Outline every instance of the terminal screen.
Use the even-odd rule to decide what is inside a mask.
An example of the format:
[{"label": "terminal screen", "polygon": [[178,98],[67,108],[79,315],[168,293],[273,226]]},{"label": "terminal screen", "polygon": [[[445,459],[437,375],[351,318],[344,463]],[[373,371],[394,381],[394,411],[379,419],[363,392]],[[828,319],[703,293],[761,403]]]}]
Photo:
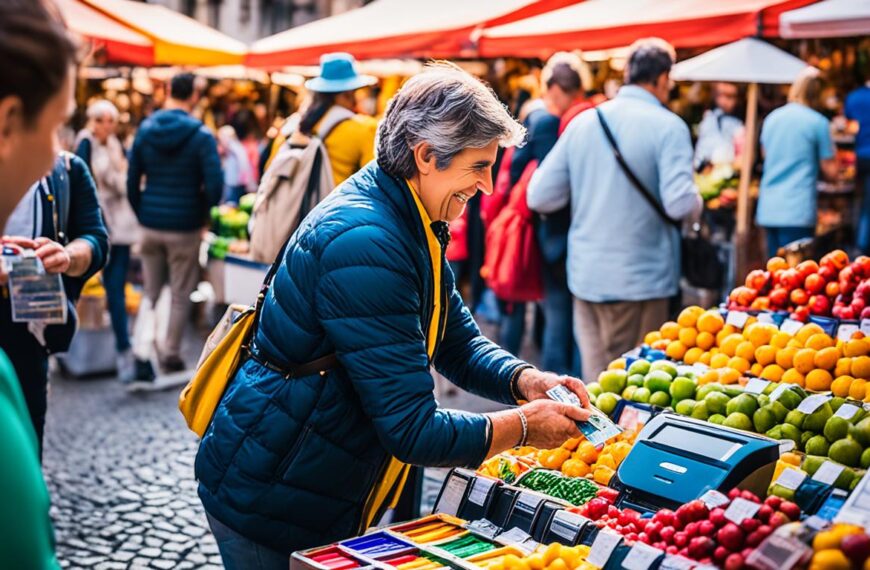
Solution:
[{"label": "terminal screen", "polygon": [[671,425],[666,425],[657,431],[650,440],[678,450],[683,450],[712,459],[724,461],[740,448],[741,443],[730,439],[715,437],[700,431],[691,430]]}]

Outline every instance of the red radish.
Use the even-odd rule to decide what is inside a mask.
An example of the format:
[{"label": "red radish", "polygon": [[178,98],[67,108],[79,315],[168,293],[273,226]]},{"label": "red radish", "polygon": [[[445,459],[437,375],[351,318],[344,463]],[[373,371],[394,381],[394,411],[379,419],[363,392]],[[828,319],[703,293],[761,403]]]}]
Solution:
[{"label": "red radish", "polygon": [[663,527],[659,533],[660,538],[664,541],[669,544],[673,543],[674,536],[676,532],[672,526]]},{"label": "red radish", "polygon": [[631,541],[629,542],[634,542],[638,540],[638,536],[637,533],[632,532],[625,535],[626,540]]},{"label": "red radish", "polygon": [[724,526],[727,522],[725,515],[725,510],[719,507],[712,509],[710,514],[709,519],[715,526],[719,527]]},{"label": "red radish", "polygon": [[732,551],[735,551],[742,547],[745,536],[742,530],[736,524],[729,522],[717,532],[716,538],[719,543]]},{"label": "red radish", "polygon": [[689,536],[684,531],[680,531],[675,533],[673,539],[673,543],[677,546],[681,548],[685,547],[689,541]]},{"label": "red radish", "polygon": [[728,549],[723,546],[719,545],[714,551],[713,555],[713,559],[720,563],[724,562],[730,553]]},{"label": "red radish", "polygon": [[744,566],[744,559],[742,555],[737,553],[729,555],[725,561],[725,565],[724,566],[725,570],[741,570]]},{"label": "red radish", "polygon": [[698,536],[698,522],[693,522],[686,525],[685,530],[686,534],[691,538]]},{"label": "red radish", "polygon": [[[607,514],[611,517],[619,517],[621,525],[626,523],[622,523],[622,515],[619,509],[613,505],[608,504],[607,509]],[[628,509],[624,512],[627,516],[629,515],[626,513],[633,512]]]},{"label": "red radish", "polygon": [[647,523],[644,528],[645,533],[652,538],[655,538],[659,536],[659,533],[664,526],[659,522],[653,521]]},{"label": "red radish", "polygon": [[783,501],[783,499],[775,495],[771,495],[765,499],[764,504],[770,506],[773,510],[778,510]]},{"label": "red radish", "polygon": [[729,499],[734,499],[740,496],[742,490],[735,488],[729,491],[727,495]]},{"label": "red radish", "polygon": [[781,512],[776,512],[771,515],[769,520],[768,525],[774,529],[791,522],[787,516]]},{"label": "red radish", "polygon": [[715,544],[712,539],[705,537],[696,537],[691,540],[689,546],[689,553],[691,557],[699,560],[710,554],[713,549]]},{"label": "red radish", "polygon": [[762,539],[767,537],[768,536],[773,532],[773,528],[768,525],[761,525],[757,530],[756,532],[762,536]]},{"label": "red radish", "polygon": [[668,545],[663,541],[658,541],[651,545],[658,549],[664,551],[667,547]]},{"label": "red radish", "polygon": [[746,540],[746,544],[751,547],[757,547],[766,537],[762,535],[758,530],[747,535]]},{"label": "red radish", "polygon": [[774,508],[769,505],[764,504],[766,505],[762,505],[756,515],[756,516],[761,522],[766,523],[768,522],[771,516],[774,512]]},{"label": "red radish", "polygon": [[665,550],[666,553],[671,555],[675,555],[679,552],[679,548],[678,547],[674,545],[669,545]]},{"label": "red radish", "polygon": [[780,506],[779,511],[783,513],[793,521],[797,521],[800,520],[801,511],[798,505],[790,501],[784,501]]},{"label": "red radish", "polygon": [[638,540],[646,544],[650,544],[651,541],[649,536],[644,532],[642,532],[638,534]]},{"label": "red radish", "polygon": [[761,521],[757,519],[748,518],[743,520],[740,526],[742,530],[746,533],[751,533],[758,529],[761,525]]},{"label": "red radish", "polygon": [[659,522],[665,527],[669,526],[673,526],[674,516],[674,512],[668,509],[662,509],[656,513],[653,517],[653,521]]}]

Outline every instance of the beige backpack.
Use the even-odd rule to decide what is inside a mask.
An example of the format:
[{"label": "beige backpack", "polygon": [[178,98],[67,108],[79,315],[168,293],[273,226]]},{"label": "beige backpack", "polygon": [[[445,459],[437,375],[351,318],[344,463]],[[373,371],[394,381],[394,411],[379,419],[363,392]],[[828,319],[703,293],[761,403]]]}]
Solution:
[{"label": "beige backpack", "polygon": [[261,263],[272,263],[289,237],[296,229],[307,214],[332,191],[334,184],[330,162],[325,148],[318,137],[310,137],[305,145],[292,144],[289,140],[275,156],[262,178],[252,213],[250,248],[251,259]]}]

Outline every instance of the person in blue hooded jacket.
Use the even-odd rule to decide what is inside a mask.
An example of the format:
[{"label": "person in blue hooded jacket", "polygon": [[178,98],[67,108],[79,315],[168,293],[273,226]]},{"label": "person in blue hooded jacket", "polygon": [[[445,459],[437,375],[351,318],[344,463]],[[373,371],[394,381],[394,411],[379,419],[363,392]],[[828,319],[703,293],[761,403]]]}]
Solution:
[{"label": "person in blue hooded jacket", "polygon": [[[499,146],[521,142],[524,132],[487,86],[451,64],[435,64],[409,80],[390,102],[378,130],[377,157],[314,209],[292,236],[264,302],[247,359],[231,382],[201,443],[195,464],[199,492],[226,568],[286,568],[291,552],[348,537],[364,531],[395,503],[403,487],[409,465],[477,467],[485,458],[521,443],[551,448],[579,435],[575,421],[587,419],[590,410],[549,400],[545,391],[559,384],[568,387],[588,407],[588,397],[580,380],[536,370],[483,337],[460,296],[444,256],[448,222],[457,218],[477,191],[492,192],[491,168]],[[490,415],[439,409],[433,393],[432,367],[463,389],[506,404],[529,403]]]},{"label": "person in blue hooded jacket", "polygon": [[[161,366],[168,372],[183,370],[185,365],[180,356],[180,345],[191,307],[190,295],[198,284],[200,275],[199,256],[202,230],[206,225],[210,208],[219,202],[223,188],[223,176],[215,138],[202,122],[189,115],[198,98],[194,76],[187,72],[174,77],[170,84],[170,94],[164,109],[155,113],[141,124],[130,152],[127,183],[127,196],[143,229],[140,245],[145,294],[151,304],[155,304],[165,284],[171,288],[171,310],[167,338],[160,352]],[[153,373],[143,355],[137,355],[136,381],[153,381]],[[147,180],[143,189],[142,177]]]}]

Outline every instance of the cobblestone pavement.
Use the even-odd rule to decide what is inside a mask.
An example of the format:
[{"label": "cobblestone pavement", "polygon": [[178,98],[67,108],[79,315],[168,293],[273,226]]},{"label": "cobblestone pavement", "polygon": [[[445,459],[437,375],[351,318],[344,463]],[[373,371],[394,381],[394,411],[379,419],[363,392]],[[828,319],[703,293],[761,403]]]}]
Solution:
[{"label": "cobblestone pavement", "polygon": [[192,569],[222,568],[216,544],[208,529],[202,508],[197,497],[192,468],[198,439],[186,428],[177,409],[177,389],[163,392],[130,394],[114,379],[84,380],[52,380],[44,458],[44,470],[52,500],[51,514],[55,527],[58,557],[64,568],[124,569],[129,568]]}]

